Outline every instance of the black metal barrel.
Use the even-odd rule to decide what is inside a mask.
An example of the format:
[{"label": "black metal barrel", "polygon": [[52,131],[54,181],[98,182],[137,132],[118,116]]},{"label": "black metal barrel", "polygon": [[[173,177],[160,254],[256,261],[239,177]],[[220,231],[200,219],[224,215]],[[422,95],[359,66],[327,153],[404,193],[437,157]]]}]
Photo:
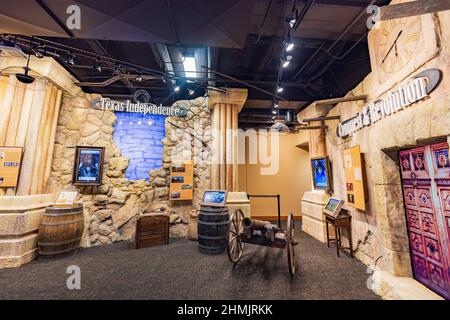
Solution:
[{"label": "black metal barrel", "polygon": [[206,254],[218,254],[224,252],[227,246],[227,240],[229,221],[228,207],[217,207],[201,206],[201,208],[198,220],[198,237],[199,251]]}]

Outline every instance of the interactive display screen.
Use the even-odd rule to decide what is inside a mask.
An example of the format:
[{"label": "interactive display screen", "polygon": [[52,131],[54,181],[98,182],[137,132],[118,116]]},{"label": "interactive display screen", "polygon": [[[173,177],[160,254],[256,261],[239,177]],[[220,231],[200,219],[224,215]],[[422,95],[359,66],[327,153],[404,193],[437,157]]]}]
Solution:
[{"label": "interactive display screen", "polygon": [[327,204],[325,208],[325,209],[329,211],[334,212],[338,206],[340,202],[340,200],[332,198],[331,198]]},{"label": "interactive display screen", "polygon": [[321,189],[331,191],[331,183],[330,166],[328,157],[322,157],[318,158],[311,159],[311,163],[313,178],[314,189]]},{"label": "interactive display screen", "polygon": [[205,191],[203,198],[203,203],[205,204],[224,205],[225,205],[227,191],[215,190],[211,190],[209,191]]}]

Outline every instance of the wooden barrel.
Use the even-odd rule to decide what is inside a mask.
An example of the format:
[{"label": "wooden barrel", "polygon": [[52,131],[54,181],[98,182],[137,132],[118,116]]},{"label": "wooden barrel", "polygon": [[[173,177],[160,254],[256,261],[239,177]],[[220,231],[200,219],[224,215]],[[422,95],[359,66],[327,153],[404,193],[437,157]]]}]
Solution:
[{"label": "wooden barrel", "polygon": [[226,250],[229,222],[229,215],[227,207],[212,207],[202,206],[200,211],[198,223],[198,237],[199,251],[206,254],[218,254]]},{"label": "wooden barrel", "polygon": [[55,257],[73,253],[77,249],[79,248],[81,238],[83,233],[84,225],[83,205],[79,203],[74,205],[71,207],[59,207],[51,206],[47,207],[40,224],[38,236],[38,255],[44,257]]}]

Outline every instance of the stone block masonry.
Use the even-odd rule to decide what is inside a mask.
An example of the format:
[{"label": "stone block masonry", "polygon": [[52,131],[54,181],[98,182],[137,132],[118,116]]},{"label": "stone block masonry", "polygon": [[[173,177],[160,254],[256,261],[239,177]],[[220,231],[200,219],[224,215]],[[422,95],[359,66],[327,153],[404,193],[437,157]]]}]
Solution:
[{"label": "stone block masonry", "polygon": [[[81,93],[74,97],[64,96],[58,122],[51,174],[47,191],[51,193],[57,193],[66,188],[72,188],[72,178],[76,146],[105,146],[105,158],[103,184],[97,187],[77,187],[80,191],[79,201],[84,202],[85,216],[85,233],[82,239],[82,246],[101,245],[123,240],[130,240],[134,238],[136,221],[139,214],[164,207],[168,213],[176,213],[187,223],[191,212],[199,202],[204,191],[210,188],[211,120],[206,98],[179,101],[174,105],[188,110],[186,117],[168,117],[148,115],[146,121],[138,115],[133,115],[91,108],[90,102],[101,97],[96,94]],[[194,201],[168,201],[170,164],[173,158],[190,153],[190,159],[194,159]],[[171,237],[187,236],[187,224],[180,224],[170,229]],[[192,134],[201,141],[202,148],[197,153]],[[152,122],[150,131],[148,125],[148,121]],[[201,158],[195,155],[200,152]]]},{"label": "stone block masonry", "polygon": [[165,116],[157,115],[145,115],[136,113],[116,112],[117,121],[114,126],[114,141],[122,152],[123,156],[129,158],[129,165],[125,173],[125,177],[130,180],[149,180],[149,171],[162,168],[163,148],[162,140],[165,136]]}]

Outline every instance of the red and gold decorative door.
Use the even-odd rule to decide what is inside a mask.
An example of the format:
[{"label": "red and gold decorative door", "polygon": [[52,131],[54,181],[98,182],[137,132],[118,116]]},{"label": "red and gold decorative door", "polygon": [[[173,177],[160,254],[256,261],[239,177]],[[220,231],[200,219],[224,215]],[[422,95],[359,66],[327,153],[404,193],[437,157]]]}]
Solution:
[{"label": "red and gold decorative door", "polygon": [[449,149],[447,142],[423,147],[401,151],[399,154],[409,238],[414,277],[420,282],[432,290],[450,300],[450,172]]}]

